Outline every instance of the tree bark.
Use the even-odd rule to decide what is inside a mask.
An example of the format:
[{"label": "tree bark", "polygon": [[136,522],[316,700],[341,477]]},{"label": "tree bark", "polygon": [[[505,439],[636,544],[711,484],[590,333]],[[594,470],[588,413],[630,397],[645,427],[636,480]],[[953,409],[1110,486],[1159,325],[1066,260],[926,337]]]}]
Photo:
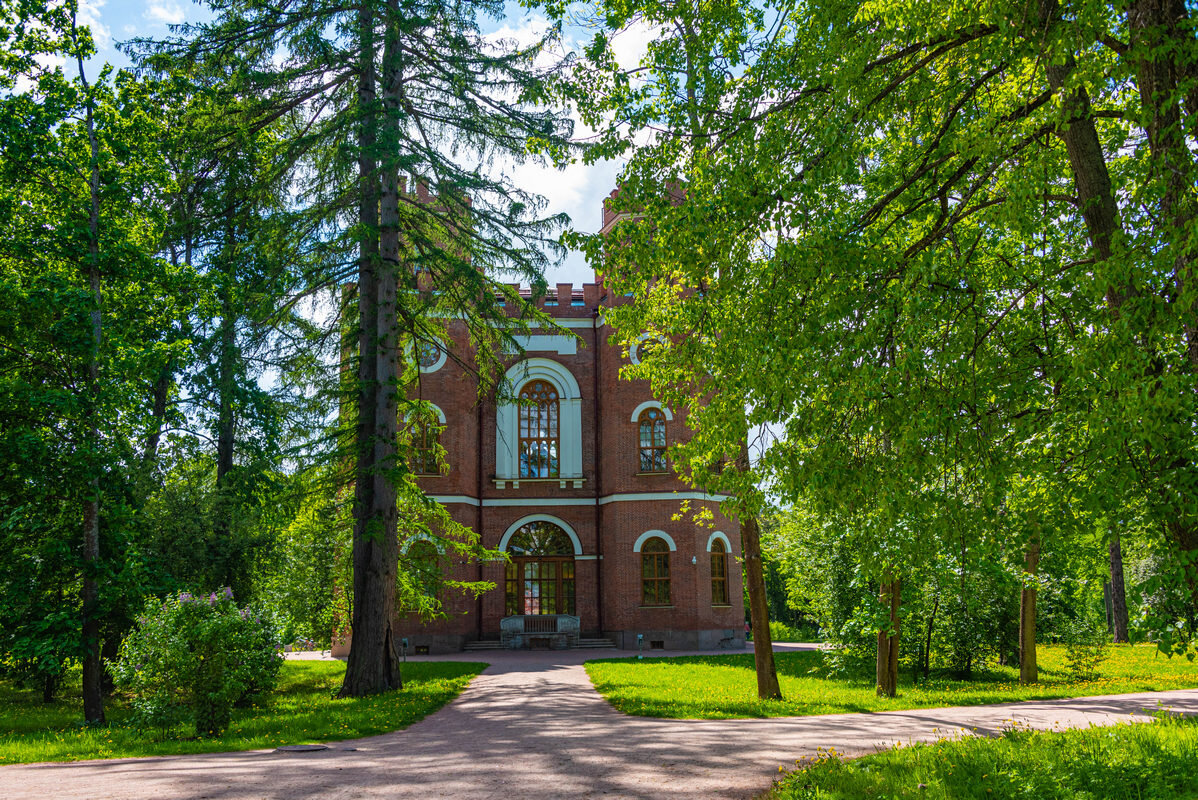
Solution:
[{"label": "tree bark", "polygon": [[752,632],[754,643],[754,657],[759,699],[782,699],[776,668],[769,625],[769,614],[762,559],[759,527],[756,517],[748,512],[740,517],[745,579],[749,596]]},{"label": "tree bark", "polygon": [[1038,683],[1038,670],[1036,648],[1036,617],[1037,591],[1035,580],[1038,573],[1040,554],[1040,543],[1038,533],[1029,544],[1025,557],[1025,569],[1024,584],[1021,592],[1019,637],[1020,643],[1020,684],[1025,685]]},{"label": "tree bark", "polygon": [[232,193],[236,190],[235,181],[231,175],[226,180],[225,237],[220,293],[221,312],[217,358],[217,411],[215,488],[217,501],[214,531],[217,543],[222,542],[230,535],[232,510],[227,492],[233,467],[235,426],[234,407],[236,346],[236,316],[232,295],[235,278],[236,224]]},{"label": "tree bark", "polygon": [[1114,643],[1129,643],[1128,629],[1129,623],[1125,589],[1123,561],[1120,538],[1118,532],[1112,532],[1109,549],[1112,629]]},{"label": "tree bark", "polygon": [[[346,672],[339,696],[362,696],[401,687],[393,627],[398,546],[395,530],[397,514],[394,487],[386,475],[388,454],[393,460],[397,425],[395,401],[398,350],[395,345],[397,231],[392,230],[385,255],[381,246],[377,159],[374,14],[372,5],[363,3],[358,12],[360,57],[358,98],[359,190],[359,397],[356,435],[355,518],[353,541],[353,600],[351,621],[352,637]],[[390,76],[392,38],[397,16],[387,20],[387,80]],[[388,223],[395,229],[395,196],[389,198]],[[392,166],[387,171],[392,196],[397,190]]]},{"label": "tree bark", "polygon": [[888,570],[882,580],[879,591],[879,599],[888,610],[887,626],[879,629],[877,636],[876,669],[876,689],[878,696],[893,697],[897,695],[898,661],[900,638],[901,579],[893,577]]},{"label": "tree bark", "polygon": [[99,432],[100,354],[102,343],[102,294],[99,255],[99,207],[100,185],[99,151],[95,128],[93,101],[85,74],[76,25],[76,14],[72,9],[71,24],[72,38],[76,46],[76,58],[85,101],[85,121],[89,146],[89,161],[88,180],[90,202],[88,220],[86,275],[92,300],[90,350],[86,366],[87,401],[85,426],[88,438],[91,478],[88,482],[83,507],[83,530],[81,602],[81,623],[84,652],[82,662],[82,686],[84,718],[88,725],[105,725],[103,698],[103,671],[100,656],[100,637],[98,613],[98,586],[96,578],[100,559],[100,523]]}]

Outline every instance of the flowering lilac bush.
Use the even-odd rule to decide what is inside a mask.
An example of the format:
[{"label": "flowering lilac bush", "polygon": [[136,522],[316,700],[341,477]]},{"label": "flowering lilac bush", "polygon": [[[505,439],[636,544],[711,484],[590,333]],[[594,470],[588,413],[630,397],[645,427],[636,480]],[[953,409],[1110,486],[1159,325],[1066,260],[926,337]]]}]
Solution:
[{"label": "flowering lilac bush", "polygon": [[220,736],[228,727],[233,706],[243,699],[274,687],[283,657],[276,636],[271,626],[248,609],[237,608],[231,589],[227,588],[203,597],[184,592],[163,602],[152,601],[122,644],[116,662],[109,662],[117,687],[129,694],[138,724],[164,730],[183,722],[193,722],[197,736]]}]

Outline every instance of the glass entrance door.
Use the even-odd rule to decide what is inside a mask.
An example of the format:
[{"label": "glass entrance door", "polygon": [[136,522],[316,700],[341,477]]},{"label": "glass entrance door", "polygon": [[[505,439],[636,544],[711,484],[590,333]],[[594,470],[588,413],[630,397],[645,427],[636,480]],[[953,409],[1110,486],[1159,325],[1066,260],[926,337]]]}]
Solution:
[{"label": "glass entrance door", "polygon": [[575,614],[575,570],[573,545],[568,535],[558,526],[546,521],[536,521],[521,527],[510,539],[508,549],[510,560],[506,567],[505,594],[505,606],[507,616],[519,615]]}]

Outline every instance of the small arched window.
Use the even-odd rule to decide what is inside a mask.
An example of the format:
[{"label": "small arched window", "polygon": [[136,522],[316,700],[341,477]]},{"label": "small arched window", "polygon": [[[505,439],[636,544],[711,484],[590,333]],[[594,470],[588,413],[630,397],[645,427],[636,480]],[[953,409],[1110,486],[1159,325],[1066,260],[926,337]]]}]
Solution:
[{"label": "small arched window", "polygon": [[645,541],[641,548],[642,574],[642,606],[670,606],[670,547],[664,539],[655,536]]},{"label": "small arched window", "polygon": [[560,466],[560,404],[557,389],[546,380],[532,380],[523,387],[519,394],[519,466],[521,478],[559,478]]},{"label": "small arched window", "polygon": [[718,606],[729,605],[727,558],[727,550],[723,541],[717,538],[712,542],[710,555],[712,596],[712,604]]},{"label": "small arched window", "polygon": [[646,473],[667,471],[666,456],[666,417],[660,408],[647,408],[639,416],[640,471]]}]

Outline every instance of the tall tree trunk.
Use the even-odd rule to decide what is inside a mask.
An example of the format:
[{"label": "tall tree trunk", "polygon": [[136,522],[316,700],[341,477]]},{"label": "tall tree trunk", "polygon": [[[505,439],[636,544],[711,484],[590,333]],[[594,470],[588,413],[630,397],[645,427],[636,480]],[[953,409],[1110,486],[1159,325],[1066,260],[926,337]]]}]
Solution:
[{"label": "tall tree trunk", "polygon": [[1038,683],[1038,670],[1036,648],[1036,617],[1037,591],[1035,579],[1038,574],[1040,555],[1040,541],[1038,532],[1029,544],[1025,556],[1025,571],[1023,588],[1021,592],[1019,638],[1020,642],[1020,683],[1025,685]]},{"label": "tall tree trunk", "polygon": [[1109,548],[1111,609],[1113,639],[1115,643],[1129,643],[1128,627],[1129,623],[1124,580],[1124,569],[1120,538],[1118,532],[1112,531]]},{"label": "tall tree trunk", "polygon": [[[1192,80],[1198,67],[1192,54],[1198,46],[1183,0],[1135,0],[1127,7],[1127,22],[1130,35],[1129,57],[1135,67],[1154,176],[1163,186],[1159,201],[1159,215],[1171,229],[1168,245],[1174,247],[1173,266],[1177,302],[1185,302],[1195,284],[1198,259],[1198,237],[1193,230],[1198,209],[1193,190],[1196,171],[1194,153],[1186,141],[1179,90],[1181,80]],[[1185,497],[1168,497],[1172,515],[1163,527],[1176,552],[1188,552],[1198,547],[1198,520]],[[1198,371],[1198,298],[1179,312],[1186,343],[1187,363],[1191,380]],[[1167,470],[1185,475],[1195,469],[1185,447],[1166,440],[1159,455]],[[1183,567],[1193,602],[1198,605],[1198,566]],[[1167,481],[1174,486],[1186,486],[1192,476]],[[1191,88],[1189,102],[1198,89]]]},{"label": "tall tree trunk", "polygon": [[100,178],[98,143],[95,131],[93,100],[86,78],[77,30],[75,12],[72,8],[71,27],[80,79],[84,92],[89,153],[89,205],[86,273],[92,301],[90,350],[86,367],[87,400],[85,425],[89,442],[88,447],[92,476],[88,483],[83,506],[83,570],[81,590],[82,633],[84,650],[82,662],[82,691],[85,722],[90,725],[103,725],[105,721],[103,702],[103,673],[100,655],[100,637],[98,613],[98,584],[100,524],[99,432],[100,354],[102,343],[102,296],[99,257],[99,212]]},{"label": "tall tree trunk", "polygon": [[233,302],[233,286],[235,281],[236,235],[235,208],[231,196],[235,189],[235,183],[231,175],[226,180],[225,239],[220,292],[221,313],[217,359],[217,399],[216,466],[215,486],[217,505],[214,527],[215,539],[218,545],[226,541],[230,531],[232,511],[228,485],[233,468],[235,427],[234,406],[236,355],[236,315]]},{"label": "tall tree trunk", "polygon": [[173,384],[174,373],[173,362],[169,362],[161,368],[152,389],[151,426],[143,446],[142,459],[144,465],[151,467],[156,463],[161,436],[164,429],[170,389]]},{"label": "tall tree trunk", "polygon": [[764,577],[759,525],[755,515],[745,512],[740,516],[745,579],[750,601],[750,611],[759,699],[782,699],[776,668],[769,625],[769,611]]},{"label": "tall tree trunk", "polygon": [[[237,318],[232,301],[232,287],[235,281],[236,241],[235,205],[230,200],[225,207],[225,243],[220,290],[220,322],[217,358],[217,472],[216,484],[218,508],[216,526],[217,541],[222,541],[229,534],[230,522],[229,498],[225,496],[232,470],[232,452],[234,448],[234,393],[236,389],[235,375],[237,354]],[[234,192],[234,180],[226,177],[226,193]]]},{"label": "tall tree trunk", "polygon": [[[396,227],[397,191],[394,153],[385,154],[392,161],[385,171],[390,193],[388,251],[384,253],[381,244],[377,160],[374,13],[371,4],[363,4],[358,11],[360,56],[358,102],[361,116],[359,123],[359,309],[359,395],[357,429],[357,467],[355,473],[355,523],[353,541],[353,578],[352,637],[346,672],[340,696],[364,696],[401,686],[393,627],[398,551],[395,490],[385,473],[394,458],[397,427],[396,388],[398,349],[395,335],[398,234]],[[390,91],[395,55],[392,50],[398,16],[389,3],[386,29],[385,78]]]},{"label": "tall tree trunk", "polygon": [[900,638],[901,579],[894,577],[888,569],[881,582],[879,592],[879,599],[888,610],[888,617],[886,627],[879,629],[877,636],[876,669],[876,689],[878,696],[889,697],[896,697],[898,677],[898,661]]}]

